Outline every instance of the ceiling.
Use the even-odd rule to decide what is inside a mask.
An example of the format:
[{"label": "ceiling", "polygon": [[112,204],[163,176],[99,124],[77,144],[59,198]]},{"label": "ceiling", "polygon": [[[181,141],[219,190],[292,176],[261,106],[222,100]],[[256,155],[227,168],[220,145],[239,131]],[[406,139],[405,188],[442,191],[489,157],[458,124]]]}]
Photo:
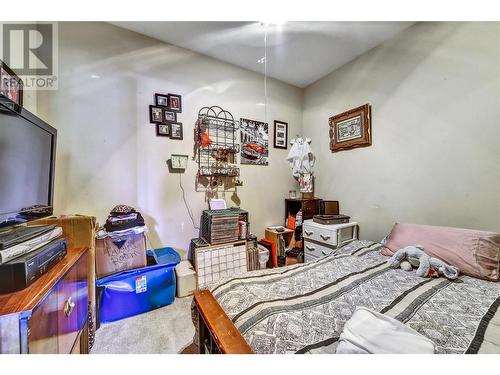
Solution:
[{"label": "ceiling", "polygon": [[113,24],[157,39],[172,44],[192,50],[253,71],[264,74],[264,37],[267,30],[267,75],[274,78],[302,88],[307,86],[388,39],[412,24],[411,22],[291,22],[273,23],[251,22],[114,22]]}]

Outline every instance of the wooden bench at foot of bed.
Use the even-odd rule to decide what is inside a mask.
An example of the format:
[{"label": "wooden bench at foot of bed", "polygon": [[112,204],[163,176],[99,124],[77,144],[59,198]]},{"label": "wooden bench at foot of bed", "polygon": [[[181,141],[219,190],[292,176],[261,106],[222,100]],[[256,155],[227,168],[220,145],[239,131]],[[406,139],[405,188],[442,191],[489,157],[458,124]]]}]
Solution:
[{"label": "wooden bench at foot of bed", "polygon": [[194,299],[198,314],[198,347],[200,353],[240,354],[252,354],[253,352],[251,348],[218,303],[210,291],[204,290],[195,292]]}]

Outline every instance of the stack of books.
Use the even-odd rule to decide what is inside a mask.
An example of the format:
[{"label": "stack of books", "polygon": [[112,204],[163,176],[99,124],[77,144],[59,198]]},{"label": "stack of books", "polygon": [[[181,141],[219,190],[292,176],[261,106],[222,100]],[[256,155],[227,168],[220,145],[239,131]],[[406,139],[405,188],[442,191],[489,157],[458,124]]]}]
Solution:
[{"label": "stack of books", "polygon": [[258,270],[260,269],[259,260],[259,252],[258,247],[257,249],[252,241],[248,241],[247,244],[247,270],[249,271]]}]

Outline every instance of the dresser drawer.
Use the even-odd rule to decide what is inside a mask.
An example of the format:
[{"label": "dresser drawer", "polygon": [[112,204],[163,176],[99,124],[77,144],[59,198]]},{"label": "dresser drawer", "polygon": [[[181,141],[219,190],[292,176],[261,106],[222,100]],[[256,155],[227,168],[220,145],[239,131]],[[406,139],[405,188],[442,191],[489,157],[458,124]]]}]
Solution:
[{"label": "dresser drawer", "polygon": [[323,228],[318,226],[314,226],[304,222],[303,231],[303,235],[304,239],[308,239],[319,242],[327,244],[331,246],[337,246],[337,230],[334,228],[327,228],[329,227]]},{"label": "dresser drawer", "polygon": [[307,256],[307,255],[316,257],[317,258],[334,253],[337,250],[317,243],[311,242],[306,240],[305,242],[304,240],[304,255]]},{"label": "dresser drawer", "polygon": [[39,306],[35,308],[29,320],[28,341],[28,349],[30,354],[70,354],[77,343],[79,334],[86,322],[88,298],[87,265],[87,254],[86,252],[60,280]]},{"label": "dresser drawer", "polygon": [[57,293],[54,291],[49,294],[38,308],[34,310],[29,322],[28,345],[30,354],[58,354],[57,309]]},{"label": "dresser drawer", "polygon": [[324,244],[328,246],[339,247],[344,245],[358,238],[357,222],[352,222],[340,224],[328,225],[318,224],[311,220],[306,220],[303,225],[303,235],[304,239]]},{"label": "dresser drawer", "polygon": [[62,354],[67,354],[71,352],[77,340],[80,330],[84,327],[86,320],[88,297],[88,287],[86,274],[87,262],[87,254],[85,254],[68,273],[61,281],[57,289],[57,311],[58,333],[58,352]]}]

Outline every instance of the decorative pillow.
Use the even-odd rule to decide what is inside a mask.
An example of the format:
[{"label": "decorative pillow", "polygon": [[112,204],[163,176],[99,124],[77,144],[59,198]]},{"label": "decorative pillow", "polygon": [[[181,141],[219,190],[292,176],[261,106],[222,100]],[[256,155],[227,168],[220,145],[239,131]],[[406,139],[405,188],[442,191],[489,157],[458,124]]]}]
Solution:
[{"label": "decorative pillow", "polygon": [[404,224],[396,223],[393,228],[382,251],[383,255],[392,256],[398,249],[408,246],[418,244],[424,246],[426,254],[440,259],[458,268],[464,274],[478,278],[496,281],[500,280],[500,234],[491,232],[457,228],[432,226],[428,225]]}]

